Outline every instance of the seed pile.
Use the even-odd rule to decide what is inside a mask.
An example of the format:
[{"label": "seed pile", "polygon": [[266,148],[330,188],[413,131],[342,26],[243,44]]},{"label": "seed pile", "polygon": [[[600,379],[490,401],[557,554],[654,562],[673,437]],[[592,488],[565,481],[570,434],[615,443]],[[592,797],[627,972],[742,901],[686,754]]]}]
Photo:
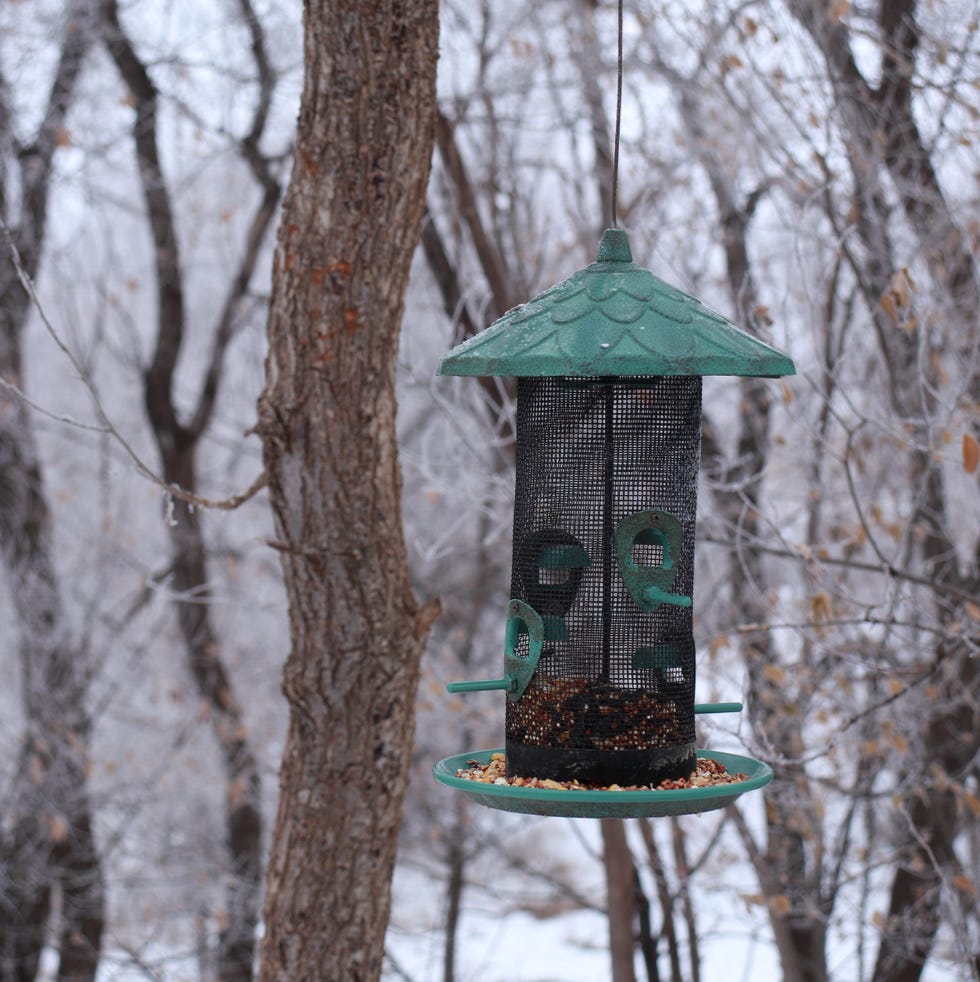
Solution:
[{"label": "seed pile", "polygon": [[582,677],[560,678],[536,675],[520,700],[507,705],[507,739],[525,745],[604,750],[645,750],[677,746],[694,739],[693,715],[688,721],[680,720],[676,702],[644,690],[631,690],[606,682],[599,682]]},{"label": "seed pile", "polygon": [[455,777],[482,783],[520,787],[562,790],[611,790],[634,791],[687,789],[736,783],[748,779],[745,773],[729,774],[721,763],[709,758],[698,758],[694,771],[686,778],[668,779],[653,787],[646,785],[637,786],[603,785],[574,781],[561,781],[517,776],[508,778],[506,774],[506,759],[504,753],[493,753],[488,763],[484,764],[472,759],[467,761],[468,767],[457,770]]}]

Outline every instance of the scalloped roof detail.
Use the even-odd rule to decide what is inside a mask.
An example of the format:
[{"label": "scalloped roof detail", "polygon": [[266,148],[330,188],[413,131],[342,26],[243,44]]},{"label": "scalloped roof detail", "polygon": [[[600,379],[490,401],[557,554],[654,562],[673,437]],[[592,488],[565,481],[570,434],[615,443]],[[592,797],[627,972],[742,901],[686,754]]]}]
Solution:
[{"label": "scalloped roof detail", "polygon": [[786,356],[743,331],[700,302],[633,263],[625,231],[611,228],[604,235],[596,262],[507,313],[481,333],[461,343],[442,359],[438,374],[477,376],[567,376],[592,377],[657,375],[724,375],[776,377],[795,374],[793,362]]}]

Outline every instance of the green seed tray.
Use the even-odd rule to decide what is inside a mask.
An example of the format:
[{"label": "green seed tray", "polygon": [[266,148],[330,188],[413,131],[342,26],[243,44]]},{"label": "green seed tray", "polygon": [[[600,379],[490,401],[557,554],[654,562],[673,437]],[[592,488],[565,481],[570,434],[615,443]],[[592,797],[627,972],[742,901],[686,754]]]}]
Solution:
[{"label": "green seed tray", "polygon": [[489,784],[456,777],[457,770],[466,769],[471,760],[486,765],[493,754],[503,750],[481,750],[449,757],[438,762],[433,769],[434,778],[443,784],[467,794],[481,805],[506,811],[545,816],[595,818],[658,817],[700,813],[723,807],[745,793],[765,786],[772,778],[772,770],[768,765],[753,758],[715,750],[698,750],[698,757],[716,760],[730,773],[745,773],[747,780],[734,783],[684,789],[635,791],[614,790],[562,790]]}]

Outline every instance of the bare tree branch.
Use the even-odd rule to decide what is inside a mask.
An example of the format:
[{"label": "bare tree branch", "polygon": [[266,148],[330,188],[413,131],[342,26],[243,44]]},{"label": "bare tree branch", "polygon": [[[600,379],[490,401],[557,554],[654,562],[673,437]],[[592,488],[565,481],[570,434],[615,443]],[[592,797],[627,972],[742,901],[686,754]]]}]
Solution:
[{"label": "bare tree branch", "polygon": [[478,203],[455,138],[453,125],[440,108],[436,121],[436,146],[457,198],[457,207],[466,224],[490,290],[496,318],[518,304],[519,298],[514,296],[509,273],[504,258],[486,231],[480,213]]},{"label": "bare tree branch", "polygon": [[260,148],[277,80],[266,50],[264,34],[250,0],[238,0],[241,14],[250,34],[252,52],[259,80],[259,91],[250,129],[240,143],[240,151],[262,191],[262,195],[251,218],[244,251],[237,271],[231,281],[213,337],[212,349],[200,395],[188,428],[193,439],[198,438],[208,426],[212,415],[221,377],[225,352],[235,333],[235,319],[240,303],[246,294],[262,249],[266,241],[282,192],[282,186],[273,171],[270,159],[262,153]]},{"label": "bare tree branch", "polygon": [[[174,377],[187,326],[175,218],[157,144],[157,89],[120,23],[116,0],[102,0],[104,42],[132,96],[134,111],[133,138],[154,249],[157,285],[156,346],[144,379],[144,399],[167,484],[196,492],[196,451],[214,410],[226,352],[235,330],[237,309],[246,292],[276,210],[280,187],[260,149],[276,79],[266,53],[263,31],[249,0],[240,0],[239,9],[248,30],[260,85],[249,131],[239,149],[264,192],[248,229],[244,254],[231,281],[213,338],[211,354],[198,403],[187,426],[180,422],[173,398]],[[191,675],[212,716],[213,733],[221,753],[225,780],[225,823],[229,865],[225,901],[227,919],[219,935],[218,974],[226,982],[247,982],[253,977],[262,872],[261,784],[258,766],[208,605],[187,601],[210,596],[206,543],[198,514],[182,502],[168,525],[174,559],[175,604]],[[264,473],[236,504],[266,484]]]},{"label": "bare tree branch", "polygon": [[234,510],[249,500],[267,485],[264,471],[242,492],[225,499],[214,499],[201,496],[164,479],[144,460],[111,420],[102,402],[98,389],[89,371],[62,337],[48,316],[38,296],[32,279],[28,276],[10,231],[0,219],[0,228],[6,238],[12,264],[20,284],[48,334],[70,363],[92,401],[99,424],[93,425],[54,415],[30,399],[13,383],[3,380],[3,387],[15,393],[23,402],[42,414],[69,425],[111,435],[131,460],[140,474],[159,486],[168,496],[194,506],[219,510]]}]

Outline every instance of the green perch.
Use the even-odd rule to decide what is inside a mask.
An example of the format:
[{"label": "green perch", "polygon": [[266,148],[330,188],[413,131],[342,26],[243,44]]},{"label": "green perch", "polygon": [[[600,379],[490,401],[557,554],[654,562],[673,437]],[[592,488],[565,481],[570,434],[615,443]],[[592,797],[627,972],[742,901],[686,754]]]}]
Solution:
[{"label": "green perch", "polygon": [[[447,692],[452,693],[463,693],[477,691],[503,690],[509,692],[515,691],[518,684],[517,678],[511,675],[507,675],[502,678],[497,679],[453,682],[447,684]],[[734,713],[742,712],[743,706],[742,702],[723,702],[719,703],[696,703],[693,708],[694,715]]]}]

